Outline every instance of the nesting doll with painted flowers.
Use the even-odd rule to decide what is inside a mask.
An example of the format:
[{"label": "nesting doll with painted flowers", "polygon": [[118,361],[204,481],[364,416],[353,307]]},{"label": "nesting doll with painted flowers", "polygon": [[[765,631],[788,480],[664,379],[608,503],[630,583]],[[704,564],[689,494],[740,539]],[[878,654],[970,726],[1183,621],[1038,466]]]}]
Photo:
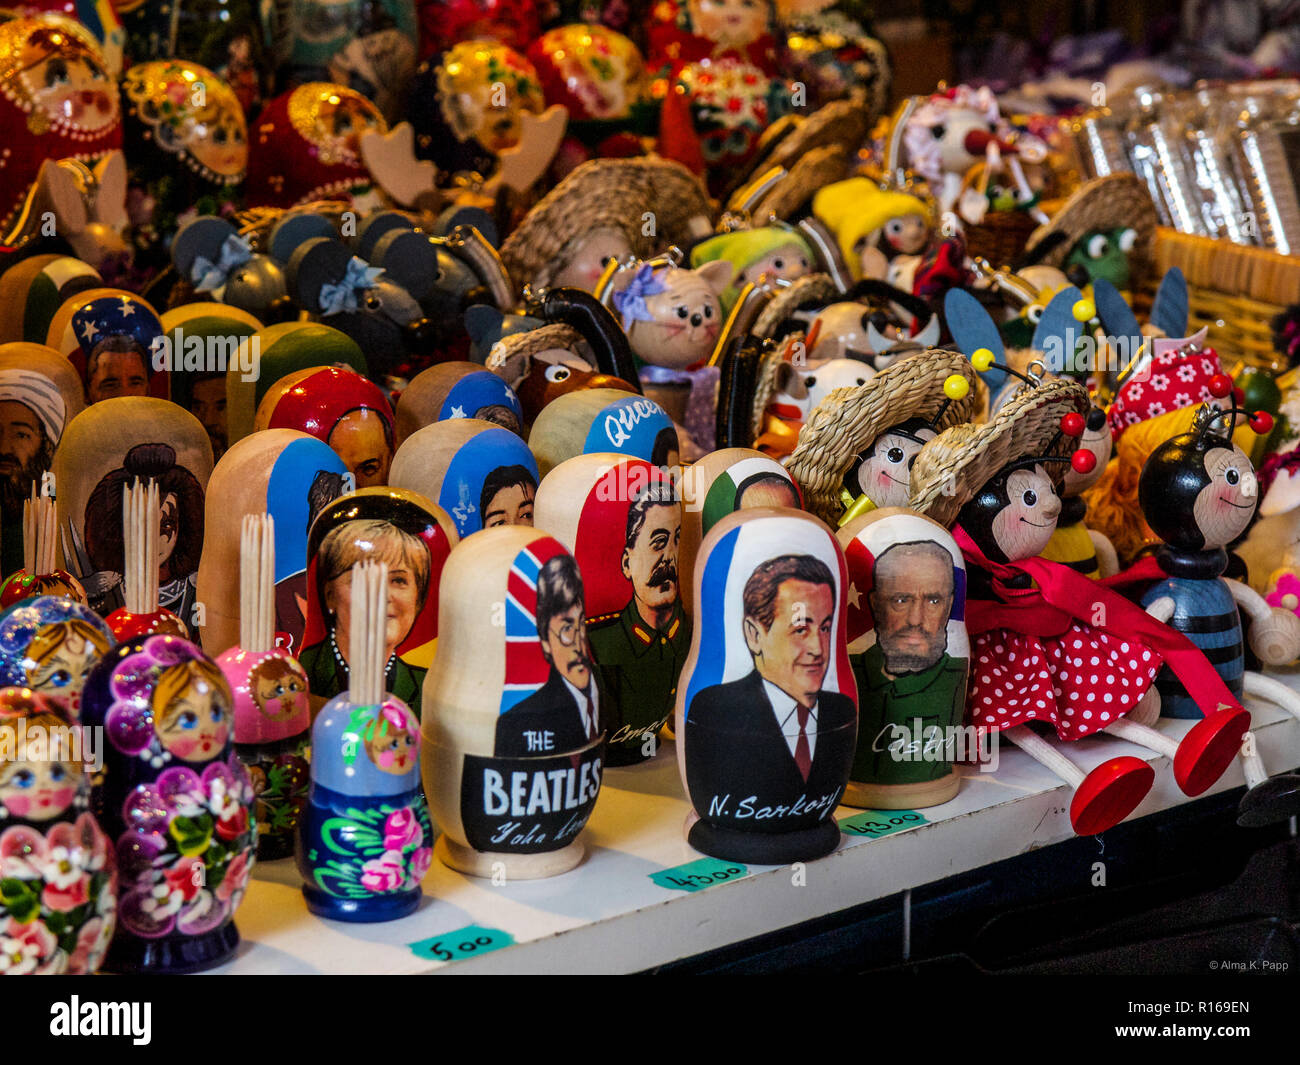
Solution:
[{"label": "nesting doll with painted flowers", "polygon": [[18,602],[0,614],[0,685],[29,688],[60,707],[75,721],[79,718],[82,691],[88,672],[116,643],[109,626],[96,614],[82,603],[66,597],[43,595]]},{"label": "nesting doll with painted flowers", "polygon": [[196,646],[177,636],[150,635],[120,644],[92,670],[82,695],[82,724],[104,730],[103,769],[92,790],[93,806],[106,833],[115,841],[121,880],[120,927],[110,952],[109,966],[116,971],[178,974],[203,970],[226,961],[240,943],[233,917],[244,895],[255,856],[257,828],[252,816],[253,790],[247,772],[233,750],[233,697],[221,669]]},{"label": "nesting doll with painted flowers", "polygon": [[21,687],[0,688],[0,885],[0,975],[94,973],[101,965],[113,936],[117,905],[117,876],[113,847],[89,810],[91,785],[88,764],[92,758],[74,718],[42,695]]},{"label": "nesting doll with painted flowers", "polygon": [[[1069,567],[1039,558],[1060,518],[1059,469],[1065,463],[1083,474],[1091,470],[1096,456],[1075,446],[1085,427],[1088,393],[1080,383],[1030,379],[984,425],[955,425],[924,446],[912,470],[912,508],[952,528],[969,573],[966,620],[972,643],[967,724],[1003,735],[1076,787],[1068,813],[1078,834],[1103,832],[1133,811],[1152,786],[1154,774],[1150,764],[1130,755],[1110,759],[1086,774],[1057,745],[1105,731],[1170,757],[1178,787],[1191,796],[1207,790],[1234,760],[1250,718],[1201,652],[1187,639],[1114,592]],[[1160,706],[1153,681],[1164,664],[1193,689],[1205,716],[1179,743],[1151,727]]]}]

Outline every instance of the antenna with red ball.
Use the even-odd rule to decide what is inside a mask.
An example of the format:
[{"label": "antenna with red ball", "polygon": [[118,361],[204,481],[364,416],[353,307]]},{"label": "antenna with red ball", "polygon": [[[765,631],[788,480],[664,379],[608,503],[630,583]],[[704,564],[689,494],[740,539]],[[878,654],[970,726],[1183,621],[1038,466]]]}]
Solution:
[{"label": "antenna with red ball", "polygon": [[1053,454],[1062,436],[1077,440],[1081,438],[1086,426],[1086,421],[1083,415],[1075,411],[1069,411],[1061,417],[1057,433],[1053,437],[1046,448],[1044,454],[1022,458],[1011,463],[1004,469],[1013,470],[1050,462],[1068,462],[1077,474],[1085,475],[1095,470],[1097,460],[1095,454],[1086,447],[1078,447],[1069,456]]},{"label": "antenna with red ball", "polygon": [[1265,410],[1251,411],[1244,406],[1245,399],[1243,389],[1234,386],[1232,379],[1226,374],[1220,373],[1212,376],[1207,383],[1208,392],[1216,399],[1231,398],[1231,405],[1225,409],[1214,403],[1206,403],[1198,410],[1192,430],[1201,438],[1211,433],[1229,438],[1236,427],[1237,415],[1243,416],[1254,433],[1261,436],[1268,434],[1274,427],[1274,417]]}]

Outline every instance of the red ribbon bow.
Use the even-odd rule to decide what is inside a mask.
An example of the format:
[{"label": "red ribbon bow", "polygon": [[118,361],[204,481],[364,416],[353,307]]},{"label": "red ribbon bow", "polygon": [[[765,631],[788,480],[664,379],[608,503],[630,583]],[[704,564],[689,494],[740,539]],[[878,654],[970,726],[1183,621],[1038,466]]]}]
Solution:
[{"label": "red ribbon bow", "polygon": [[[1038,557],[1003,564],[988,559],[960,525],[952,532],[967,562],[990,573],[994,590],[1007,601],[972,599],[966,603],[966,625],[971,636],[995,629],[1008,629],[1028,636],[1057,637],[1066,632],[1075,620],[1122,639],[1133,640],[1160,654],[1206,717],[1223,705],[1233,708],[1241,706],[1206,657],[1186,636],[1158,620],[1111,588],[1164,576],[1152,558],[1102,584],[1063,565]],[[1033,587],[1013,587],[1008,583],[1022,574],[1033,580]]]}]

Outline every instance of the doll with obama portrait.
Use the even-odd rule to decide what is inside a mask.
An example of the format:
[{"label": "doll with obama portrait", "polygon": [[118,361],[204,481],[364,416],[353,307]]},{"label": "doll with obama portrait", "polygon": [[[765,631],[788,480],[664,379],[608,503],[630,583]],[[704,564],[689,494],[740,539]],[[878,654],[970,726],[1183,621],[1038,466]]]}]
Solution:
[{"label": "doll with obama portrait", "polygon": [[[1068,742],[1103,731],[1170,757],[1177,786],[1188,795],[1202,794],[1234,760],[1250,718],[1195,645],[1110,589],[1067,566],[1037,557],[1052,535],[1061,511],[1058,462],[1089,473],[1096,456],[1075,444],[1084,431],[1089,394],[1080,383],[1029,378],[988,423],[954,426],[923,447],[912,470],[912,509],[952,527],[968,568],[966,619],[972,642],[967,724],[1001,733],[1075,787],[1069,819],[1079,835],[1103,832],[1130,814],[1151,788],[1155,773],[1146,761],[1128,756],[1110,759],[1086,774],[1032,724],[1051,727],[1057,741]],[[1152,728],[1160,703],[1153,683],[1163,663],[1194,687],[1206,716],[1179,742]]]},{"label": "doll with obama portrait", "polygon": [[117,876],[112,845],[89,810],[91,780],[87,765],[91,758],[74,718],[39,694],[20,686],[0,689],[0,878],[6,886],[0,894],[0,975],[94,973],[100,967],[113,935],[117,908]]},{"label": "doll with obama portrait", "polygon": [[949,739],[964,720],[970,645],[964,624],[965,562],[950,532],[930,519],[901,508],[880,508],[842,525],[836,535],[844,550],[848,569],[848,624],[849,658],[857,682],[859,705],[859,739],[844,803],[872,809],[917,809],[945,802],[956,794],[961,781],[953,763],[959,756]]},{"label": "doll with obama portrait", "polygon": [[384,561],[359,562],[347,576],[355,624],[349,631],[350,687],[330,700],[316,718],[312,728],[311,785],[298,829],[296,863],[305,882],[302,889],[309,909],[318,915],[348,922],[386,921],[415,911],[421,899],[420,882],[431,863],[433,832],[420,782],[420,725],[408,705],[384,689],[389,575]]},{"label": "doll with obama portrait", "polygon": [[387,564],[388,595],[384,635],[385,688],[419,716],[422,683],[434,655],[438,629],[438,590],[443,564],[459,537],[451,516],[426,497],[410,490],[375,487],[348,492],[325,507],[312,523],[308,539],[307,610],[300,661],[307,675],[313,709],[348,688],[350,669],[348,657],[353,614],[350,573],[355,563],[371,560]]},{"label": "doll with obama portrait", "polygon": [[438,421],[469,418],[491,422],[523,437],[524,414],[517,395],[503,377],[473,362],[449,361],[427,368],[415,376],[401,393],[396,404],[395,422],[398,447],[416,431]]},{"label": "doll with obama portrait", "polygon": [[153,356],[163,332],[160,320],[151,305],[139,296],[121,289],[97,288],[80,292],[64,302],[52,318],[45,343],[66,356],[82,377],[85,387],[85,399],[88,406],[117,396],[168,397],[168,373],[156,368]]},{"label": "doll with obama portrait", "polygon": [[764,508],[736,512],[723,518],[704,539],[696,564],[695,616],[715,619],[714,624],[697,626],[677,695],[675,724],[679,770],[693,808],[687,819],[687,840],[696,849],[726,860],[776,864],[818,858],[836,849],[840,835],[832,814],[845,791],[857,736],[857,693],[846,645],[846,573],[844,557],[833,536],[816,518],[782,509]]},{"label": "doll with obama portrait", "polygon": [[682,511],[678,490],[666,472],[645,460],[606,452],[580,455],[566,461],[545,476],[537,492],[534,525],[570,548],[582,572],[588,638],[602,684],[603,718],[609,733],[608,765],[627,765],[651,758],[657,751],[656,736],[672,711],[679,675],[690,643],[691,625],[681,602],[678,566],[681,545]]},{"label": "doll with obama portrait", "polygon": [[110,950],[108,965],[113,971],[176,974],[203,970],[228,960],[240,942],[233,918],[246,890],[257,846],[252,786],[244,766],[232,750],[232,693],[219,667],[196,646],[177,636],[150,635],[117,646],[92,670],[83,692],[82,725],[101,728],[106,739],[102,773],[96,779],[91,801],[104,830],[115,841],[121,880],[118,933]]},{"label": "doll with obama portrait", "polygon": [[0,614],[0,685],[29,688],[66,711],[74,722],[78,719],[84,682],[93,665],[116,644],[113,634],[105,622],[86,606],[70,598],[55,596],[39,596],[13,605]]},{"label": "doll with obama portrait", "polygon": [[[574,558],[552,537],[526,527],[488,529],[458,546],[447,563],[440,604],[443,647],[426,680],[423,755],[424,780],[431,810],[443,831],[434,852],[445,864],[472,875],[490,877],[503,867],[509,879],[558,875],[581,861],[585,848],[579,837],[597,798],[605,753],[602,693],[586,630],[583,581]],[[505,603],[504,623],[483,606],[494,601]]]}]

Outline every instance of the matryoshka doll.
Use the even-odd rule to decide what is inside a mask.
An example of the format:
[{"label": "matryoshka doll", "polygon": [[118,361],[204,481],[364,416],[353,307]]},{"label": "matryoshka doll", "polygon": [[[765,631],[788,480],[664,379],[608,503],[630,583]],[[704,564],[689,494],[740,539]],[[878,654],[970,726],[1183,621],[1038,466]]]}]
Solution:
[{"label": "matryoshka doll", "polygon": [[197,599],[205,605],[201,629],[204,648],[215,657],[240,641],[241,611],[239,586],[231,577],[239,568],[242,525],[245,515],[267,514],[274,518],[274,619],[276,646],[296,656],[301,652],[308,596],[306,571],[308,531],[318,513],[351,487],[351,475],[336,452],[308,434],[288,429],[267,429],[241,439],[216,463],[209,486],[210,503],[205,509],[204,546],[196,579]]},{"label": "matryoshka doll", "polygon": [[159,604],[196,630],[195,576],[203,547],[205,490],[213,468],[211,446],[202,424],[192,415],[169,401],[148,397],[116,397],[91,405],[69,424],[55,458],[59,533],[67,564],[86,588],[90,606],[105,617],[124,602],[121,578],[126,562],[123,534],[123,488],[137,481],[158,483],[160,513],[156,549]]},{"label": "matryoshka doll", "polygon": [[114,849],[89,810],[91,781],[88,765],[93,760],[74,717],[42,695],[22,687],[0,688],[0,879],[6,886],[0,893],[0,975],[49,974],[90,974],[99,970],[112,939],[116,920],[118,885]]},{"label": "matryoshka doll", "polygon": [[691,637],[691,621],[682,606],[678,566],[681,545],[682,509],[678,490],[666,472],[642,459],[609,453],[576,455],[545,476],[537,492],[534,526],[556,538],[570,550],[582,571],[589,642],[602,682],[604,722],[609,734],[609,765],[628,765],[653,757],[658,748],[657,734],[670,716]]},{"label": "matryoshka doll", "polygon": [[356,488],[387,485],[395,448],[393,412],[386,395],[377,385],[349,367],[308,367],[283,376],[261,399],[254,422],[254,429],[283,428],[303,431],[328,444],[341,458],[353,476]]},{"label": "matryoshka doll", "polygon": [[407,439],[394,459],[390,485],[411,490],[435,500],[452,517],[461,538],[487,528],[503,525],[532,525],[535,499],[539,477],[536,460],[519,436],[501,427],[476,418],[460,418],[428,425]]},{"label": "matryoshka doll", "polygon": [[296,856],[308,908],[318,915],[344,921],[369,922],[397,919],[417,909],[421,896],[420,882],[432,862],[433,832],[420,779],[420,725],[408,705],[384,689],[388,571],[384,562],[362,562],[346,574],[356,627],[350,633],[351,688],[333,697],[316,717],[312,730],[311,782],[307,803],[300,820]]},{"label": "matryoshka doll", "polygon": [[159,317],[150,304],[140,297],[121,289],[100,288],[86,290],[65,301],[52,318],[45,343],[66,356],[83,378],[87,405],[120,396],[154,396],[165,399],[169,394],[168,374],[156,368],[155,361],[163,331]]},{"label": "matryoshka doll", "polygon": [[248,137],[244,111],[230,86],[214,72],[189,60],[167,59],[133,65],[122,80],[122,97],[125,149],[130,166],[130,197],[135,207],[131,228],[137,247],[137,264],[143,252],[155,269],[166,263],[166,246],[180,224],[197,215],[229,213],[235,209],[248,162]]},{"label": "matryoshka doll", "polygon": [[270,101],[251,126],[248,175],[243,189],[246,206],[287,207],[322,199],[348,199],[365,191],[372,182],[360,154],[359,137],[367,129],[386,134],[388,128],[381,114],[369,100],[351,88],[324,82],[312,82],[296,87]]},{"label": "matryoshka doll", "polygon": [[6,342],[24,341],[45,346],[51,320],[58,309],[67,299],[88,289],[104,287],[105,281],[94,267],[80,259],[69,255],[41,254],[31,256],[8,267],[0,276],[0,339]]},{"label": "matryoshka doll", "polygon": [[251,780],[233,749],[233,696],[220,668],[194,645],[179,637],[153,634],[118,646],[92,670],[83,692],[82,725],[102,728],[106,739],[102,777],[96,781],[91,800],[105,832],[115,841],[121,884],[118,932],[110,949],[108,966],[115,971],[176,974],[207,969],[231,958],[240,940],[233,918],[245,892],[255,856],[256,838]]},{"label": "matryoshka doll", "polygon": [[846,646],[847,576],[843,554],[831,533],[814,517],[785,509],[757,508],[726,515],[705,537],[695,566],[695,615],[713,622],[697,626],[676,696],[675,725],[679,771],[693,808],[686,821],[688,843],[702,852],[731,861],[779,864],[818,858],[835,850],[841,833],[833,815],[847,784],[858,731],[857,694]]},{"label": "matryoshka doll", "polygon": [[[586,631],[583,581],[576,561],[557,540],[530,528],[489,529],[455,548],[445,571],[440,606],[444,645],[425,682],[422,759],[425,788],[431,810],[442,830],[434,852],[447,866],[486,878],[502,870],[509,879],[546,877],[567,871],[583,859],[584,847],[579,838],[598,796],[605,753],[604,709],[598,672],[593,661]],[[495,622],[485,603],[504,604],[504,627]]]},{"label": "matryoshka doll", "polygon": [[5,686],[28,688],[66,711],[71,720],[78,721],[84,682],[91,669],[116,643],[111,630],[99,616],[82,604],[66,597],[39,596],[11,606],[0,615],[0,678]]},{"label": "matryoshka doll", "polygon": [[398,398],[395,415],[398,447],[416,431],[437,421],[466,418],[490,421],[522,437],[524,426],[524,414],[518,397],[501,376],[474,363],[454,361],[432,366],[416,375]]},{"label": "matryoshka doll", "polygon": [[217,662],[229,682],[234,698],[234,736],[236,753],[248,768],[255,792],[259,860],[273,860],[293,854],[297,823],[306,800],[311,719],[305,671],[289,652],[275,645],[274,554],[274,520],[269,514],[245,515],[242,529],[240,563],[240,643],[218,655]]},{"label": "matryoshka doll", "polygon": [[970,645],[964,622],[966,573],[962,554],[950,533],[935,521],[901,508],[884,507],[853,519],[836,532],[848,563],[848,656],[857,682],[859,713],[858,743],[844,803],[874,809],[917,809],[946,802],[956,794],[961,780],[953,762],[981,757],[985,752],[955,745],[965,714]]},{"label": "matryoshka doll", "polygon": [[123,145],[117,93],[98,45],[89,33],[62,20],[15,18],[0,24],[0,139],[0,227],[7,227],[24,201],[44,159],[74,158],[88,163]]},{"label": "matryoshka doll", "polygon": [[58,544],[56,509],[54,499],[47,495],[36,495],[34,491],[32,497],[23,503],[23,567],[9,575],[0,586],[0,609],[33,597],[46,595],[65,596],[83,604],[88,602],[87,592],[79,580],[67,571],[56,567]]},{"label": "matryoshka doll", "polygon": [[299,659],[307,673],[313,708],[348,688],[350,668],[348,657],[353,610],[350,600],[350,572],[357,562],[372,560],[386,563],[389,586],[388,613],[384,631],[385,689],[419,716],[422,683],[436,648],[439,584],[445,560],[459,538],[453,520],[442,508],[425,497],[408,490],[374,487],[347,493],[326,506],[312,522],[308,542],[306,622]]},{"label": "matryoshka doll", "polygon": [[528,440],[543,477],[559,464],[576,455],[613,452],[639,458],[661,467],[670,468],[679,464],[680,455],[677,431],[670,417],[659,404],[645,397],[610,388],[593,388],[562,394],[543,408],[533,425]]}]

